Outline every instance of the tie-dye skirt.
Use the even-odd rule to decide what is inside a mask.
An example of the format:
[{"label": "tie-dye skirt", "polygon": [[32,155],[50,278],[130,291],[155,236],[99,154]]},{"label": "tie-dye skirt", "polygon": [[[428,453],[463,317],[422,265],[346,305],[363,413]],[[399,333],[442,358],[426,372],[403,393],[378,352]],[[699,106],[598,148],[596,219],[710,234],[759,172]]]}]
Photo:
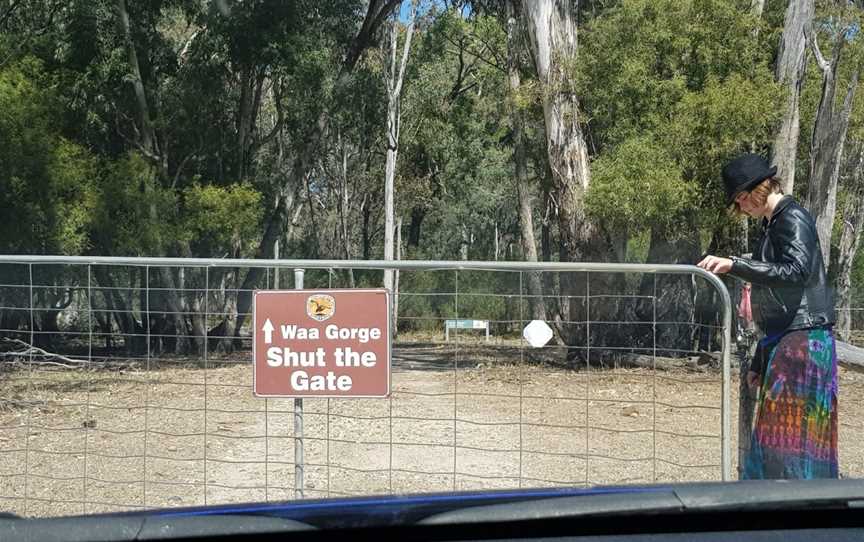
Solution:
[{"label": "tie-dye skirt", "polygon": [[757,406],[749,453],[746,457],[743,474],[744,479],[804,479],[838,478],[837,361],[834,337],[830,329],[810,329],[790,332],[782,336],[773,348],[767,344],[767,363],[763,369],[762,386]]}]

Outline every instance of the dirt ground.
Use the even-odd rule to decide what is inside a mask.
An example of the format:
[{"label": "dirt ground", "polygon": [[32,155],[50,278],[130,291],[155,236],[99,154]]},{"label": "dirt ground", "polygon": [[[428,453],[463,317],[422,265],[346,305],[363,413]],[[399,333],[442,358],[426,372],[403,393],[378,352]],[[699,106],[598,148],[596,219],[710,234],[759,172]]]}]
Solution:
[{"label": "dirt ground", "polygon": [[[567,370],[536,362],[527,352],[505,361],[467,354],[439,344],[396,349],[390,399],[304,399],[304,497],[439,491],[462,489],[646,483],[720,479],[721,372],[702,366],[663,370],[639,369]],[[73,371],[24,368],[0,374],[0,510],[31,516],[51,516],[155,507],[294,499],[294,400],[257,398],[252,395],[252,367],[238,360],[210,361],[206,368],[169,364],[109,371]],[[840,457],[843,477],[864,477],[864,375],[841,369],[840,402]],[[737,450],[737,374],[732,373],[733,450]]]}]

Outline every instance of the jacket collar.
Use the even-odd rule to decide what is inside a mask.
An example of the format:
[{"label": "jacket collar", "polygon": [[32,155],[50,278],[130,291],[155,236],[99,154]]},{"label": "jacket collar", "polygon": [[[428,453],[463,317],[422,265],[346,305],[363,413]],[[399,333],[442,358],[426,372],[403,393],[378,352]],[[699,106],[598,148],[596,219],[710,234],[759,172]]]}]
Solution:
[{"label": "jacket collar", "polygon": [[770,220],[764,217],[762,222],[763,228],[767,227],[776,220],[779,216],[794,200],[793,196],[788,195],[784,195],[775,207],[771,216]]}]

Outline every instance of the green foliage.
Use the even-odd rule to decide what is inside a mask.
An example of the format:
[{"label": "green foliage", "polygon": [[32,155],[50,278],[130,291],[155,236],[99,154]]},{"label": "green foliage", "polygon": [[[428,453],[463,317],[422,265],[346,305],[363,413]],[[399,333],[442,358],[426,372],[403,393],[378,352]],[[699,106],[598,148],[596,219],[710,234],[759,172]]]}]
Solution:
[{"label": "green foliage", "polygon": [[664,138],[679,165],[688,177],[697,180],[703,194],[701,202],[704,209],[718,208],[722,201],[722,187],[719,176],[722,165],[732,156],[749,148],[764,149],[769,145],[779,118],[783,94],[768,73],[763,73],[749,79],[737,73],[722,81],[710,78],[702,92],[688,92],[677,106],[673,122],[668,127]]},{"label": "green foliage", "polygon": [[104,163],[99,187],[100,193],[99,203],[96,208],[92,237],[96,254],[111,254],[127,256],[144,256],[165,253],[165,249],[177,242],[188,238],[189,232],[177,225],[177,197],[172,191],[160,187],[153,167],[137,153],[131,153],[115,161]]},{"label": "green foliage", "polygon": [[672,239],[693,233],[686,230],[687,215],[699,215],[704,226],[712,227],[721,205],[719,175],[724,160],[743,150],[768,148],[779,117],[783,93],[772,77],[769,51],[754,33],[762,25],[730,2],[718,0],[623,0],[590,21],[582,39],[583,49],[577,77],[588,119],[588,128],[598,152],[592,167],[593,178],[587,202],[591,213],[613,232],[635,234],[651,227]]},{"label": "green foliage", "polygon": [[258,241],[263,211],[261,203],[261,195],[247,183],[226,188],[213,186],[194,185],[184,192],[185,201],[183,219],[186,225],[185,229],[193,236],[196,246],[196,253],[241,255],[247,253],[254,248],[253,244]]},{"label": "green foliage", "polygon": [[591,212],[609,230],[621,233],[631,231],[636,232],[656,228],[671,238],[684,234],[679,228],[683,215],[695,205],[696,191],[692,183],[684,180],[680,169],[670,153],[653,136],[631,138],[596,160],[592,166],[592,185],[586,201]]},{"label": "green foliage", "polygon": [[456,258],[467,244],[471,259],[492,258],[495,229],[514,230],[517,224],[511,210],[516,197],[513,182],[512,149],[500,143],[508,134],[508,118],[502,106],[506,99],[505,75],[496,64],[506,52],[506,37],[497,21],[484,17],[468,21],[451,11],[441,15],[418,43],[414,71],[407,76],[403,114],[404,118],[399,187],[403,209],[422,208],[428,213],[427,223],[432,233],[424,239],[423,256],[431,258]]},{"label": "green foliage", "polygon": [[93,211],[96,207],[98,195],[93,182],[97,177],[97,161],[82,147],[61,139],[53,150],[52,159],[48,164],[47,177],[52,181],[49,193],[44,198],[53,204],[52,217],[54,224],[53,243],[62,254],[78,254],[89,248],[89,237],[86,230],[91,226]]},{"label": "green foliage", "polygon": [[770,51],[758,48],[759,43],[753,36],[755,21],[732,3],[724,0],[623,0],[607,11],[602,11],[591,21],[581,36],[580,66],[577,75],[579,94],[589,115],[597,145],[614,144],[634,135],[657,129],[668,122],[676,106],[688,92],[700,92],[711,79],[724,80],[736,73],[746,77],[769,70]]},{"label": "green foliage", "polygon": [[39,62],[27,59],[0,70],[0,141],[4,142],[0,149],[0,214],[3,218],[4,235],[0,236],[0,251],[16,253],[47,253],[76,254],[87,248],[87,232],[96,198],[94,180],[96,170],[94,158],[83,148],[63,138],[56,130],[53,121],[57,112],[57,100],[52,91],[43,89],[45,75]]}]

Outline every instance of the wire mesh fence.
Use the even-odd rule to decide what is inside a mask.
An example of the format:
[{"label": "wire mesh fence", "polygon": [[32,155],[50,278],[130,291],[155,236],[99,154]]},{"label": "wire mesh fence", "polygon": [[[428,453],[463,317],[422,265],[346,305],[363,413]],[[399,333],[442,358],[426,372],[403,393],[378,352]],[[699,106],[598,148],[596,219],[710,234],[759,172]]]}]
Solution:
[{"label": "wire mesh fence", "polygon": [[[500,488],[717,480],[731,476],[734,405],[729,363],[730,304],[727,291],[717,279],[691,267],[588,264],[535,264],[460,262],[327,262],[39,258],[0,257],[0,509],[26,515],[57,515],[144,508],[317,497]],[[383,399],[264,399],[252,395],[251,293],[256,289],[292,288],[292,268],[305,268],[305,289],[381,285],[387,264],[400,268],[390,396]],[[542,318],[556,330],[554,340],[542,348],[530,348],[520,334],[525,324]],[[455,327],[446,329],[450,320],[483,320],[490,332]],[[302,407],[302,433],[297,430],[298,407]]]}]

